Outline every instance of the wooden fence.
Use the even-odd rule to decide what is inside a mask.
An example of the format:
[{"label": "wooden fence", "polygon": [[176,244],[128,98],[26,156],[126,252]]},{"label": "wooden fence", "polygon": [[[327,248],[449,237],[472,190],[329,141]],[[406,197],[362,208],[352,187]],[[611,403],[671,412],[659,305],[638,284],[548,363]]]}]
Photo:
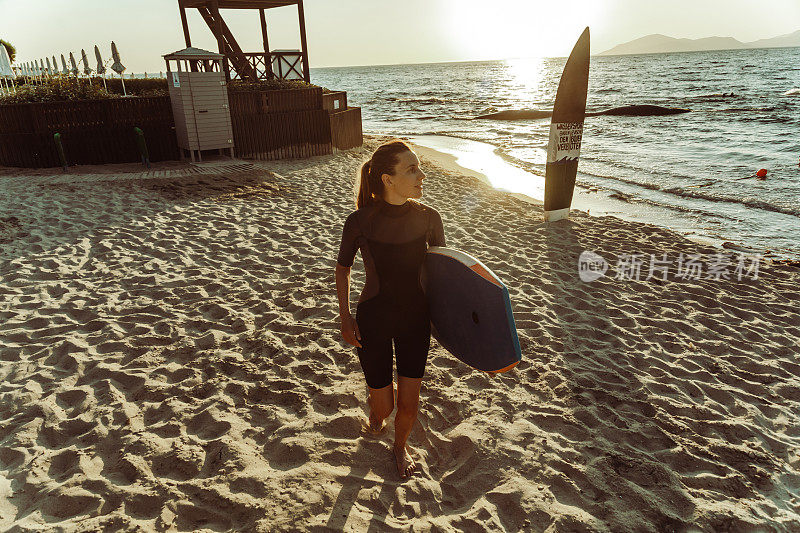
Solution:
[{"label": "wooden fence", "polygon": [[258,114],[248,113],[231,113],[234,137],[234,149],[237,157],[265,159],[303,158],[315,155],[331,154],[331,133],[329,115],[324,109],[279,113]]},{"label": "wooden fence", "polygon": [[347,108],[343,111],[329,114],[331,137],[331,143],[334,148],[340,150],[345,150],[360,146],[363,144],[361,109],[357,107],[353,108]]},{"label": "wooden fence", "polygon": [[23,167],[55,167],[60,165],[54,138],[54,133],[60,133],[68,164],[93,164],[135,162],[141,159],[135,140],[134,127],[140,127],[144,132],[151,161],[173,160],[180,158],[168,96],[147,98],[134,98],[7,105],[0,106],[0,165]]},{"label": "wooden fence", "polygon": [[311,87],[313,88],[261,91],[229,91],[229,105],[232,113],[249,114],[260,114],[323,109],[322,102],[323,95],[321,87]]},{"label": "wooden fence", "polygon": [[[60,133],[69,165],[132,162],[140,161],[133,128],[138,127],[144,131],[151,161],[175,160],[180,158],[170,100],[166,97],[140,97],[102,100],[0,105],[0,165],[22,167],[55,167],[60,165],[53,137],[53,133]],[[233,91],[228,93],[236,156],[263,159],[299,158],[328,154],[334,149],[347,149],[362,145],[361,108],[347,108],[345,92],[323,94],[321,88],[264,91]]]}]

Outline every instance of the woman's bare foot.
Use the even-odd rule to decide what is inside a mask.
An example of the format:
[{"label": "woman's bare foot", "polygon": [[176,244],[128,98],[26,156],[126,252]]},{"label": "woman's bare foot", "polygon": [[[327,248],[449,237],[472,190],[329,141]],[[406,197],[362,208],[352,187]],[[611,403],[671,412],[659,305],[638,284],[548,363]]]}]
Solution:
[{"label": "woman's bare foot", "polygon": [[416,465],[410,454],[407,446],[404,446],[402,450],[394,449],[394,453],[399,474],[400,474],[401,478],[407,478],[414,472]]},{"label": "woman's bare foot", "polygon": [[379,425],[374,423],[371,419],[363,419],[362,422],[362,428],[364,433],[370,436],[379,436],[384,434],[387,428],[387,424],[385,421],[381,421]]}]

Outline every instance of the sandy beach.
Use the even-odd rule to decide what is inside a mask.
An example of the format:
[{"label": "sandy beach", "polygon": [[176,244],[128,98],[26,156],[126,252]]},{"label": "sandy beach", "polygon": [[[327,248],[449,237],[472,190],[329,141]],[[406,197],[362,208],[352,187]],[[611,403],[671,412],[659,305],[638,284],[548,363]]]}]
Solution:
[{"label": "sandy beach", "polygon": [[[409,441],[420,469],[410,480],[399,480],[391,452],[393,429],[377,438],[364,435],[360,426],[367,412],[364,379],[354,349],[340,338],[334,271],[342,224],[353,208],[353,183],[358,167],[386,137],[366,136],[362,148],[306,160],[165,165],[145,174],[135,165],[73,173],[3,171],[0,179],[0,531],[546,531],[551,532],[800,531],[800,268],[764,260],[738,280],[735,254],[727,276],[679,279],[674,269],[680,255],[700,254],[704,260],[732,251],[693,242],[667,229],[574,211],[568,221],[544,224],[541,208],[489,187],[481,177],[454,167],[452,159],[427,148],[417,151],[427,178],[423,201],[441,212],[448,245],[474,255],[495,272],[509,287],[524,360],[512,371],[494,377],[468,368],[433,341],[423,382],[419,417]],[[652,254],[672,261],[667,277],[627,278],[617,262],[625,254]],[[607,274],[591,282],[581,280],[577,260],[582,251],[593,251],[609,263]],[[352,311],[365,278],[360,255],[352,270]]]}]

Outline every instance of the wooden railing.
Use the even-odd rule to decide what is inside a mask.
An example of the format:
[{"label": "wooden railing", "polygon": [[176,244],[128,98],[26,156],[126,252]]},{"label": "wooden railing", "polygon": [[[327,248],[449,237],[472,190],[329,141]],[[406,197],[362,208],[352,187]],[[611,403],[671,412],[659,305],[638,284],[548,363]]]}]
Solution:
[{"label": "wooden railing", "polygon": [[[264,52],[248,53],[241,54],[256,74],[257,79],[304,79],[302,56],[295,52],[271,52],[268,54]],[[234,62],[229,62],[231,79],[244,79],[236,69]],[[272,63],[275,58],[287,58],[292,56],[299,56],[298,58],[288,59],[277,62],[282,67],[276,67]]]}]

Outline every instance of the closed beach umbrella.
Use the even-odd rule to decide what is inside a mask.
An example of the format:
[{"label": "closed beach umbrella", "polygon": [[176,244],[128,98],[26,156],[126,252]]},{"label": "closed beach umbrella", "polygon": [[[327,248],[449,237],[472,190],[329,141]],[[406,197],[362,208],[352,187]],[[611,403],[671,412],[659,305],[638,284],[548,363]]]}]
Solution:
[{"label": "closed beach umbrella", "polygon": [[3,81],[3,91],[5,92],[9,86],[8,85],[7,79],[13,78],[13,72],[11,68],[10,59],[7,53],[6,47],[0,44],[0,77]]},{"label": "closed beach umbrella", "polygon": [[0,45],[0,69],[4,76],[13,76],[13,71],[12,71],[10,58],[5,47],[5,46]]},{"label": "closed beach umbrella", "polygon": [[59,72],[58,65],[55,55],[52,56],[53,73],[54,75],[58,75]]},{"label": "closed beach umbrella", "polygon": [[6,50],[4,46],[0,45],[0,76],[7,76],[10,71],[10,62],[9,57]]},{"label": "closed beach umbrella", "polygon": [[111,45],[112,53],[113,65],[112,63],[111,69],[118,73],[118,74],[122,75],[126,68],[122,65],[120,57],[118,51],[114,42],[112,41]]},{"label": "closed beach umbrella", "polygon": [[97,68],[96,70],[99,75],[105,74],[106,70],[105,66],[104,66],[100,51],[96,44],[94,48],[97,64]]},{"label": "closed beach umbrella", "polygon": [[62,52],[61,56],[62,70],[62,72],[65,76],[69,74],[69,72],[65,58],[64,54]]},{"label": "closed beach umbrella", "polygon": [[124,64],[122,65],[120,57],[115,44],[112,40],[111,45],[113,63],[111,69],[118,73],[121,77],[124,95],[126,95],[126,91],[124,82],[124,78],[122,74],[125,70]]},{"label": "closed beach umbrella", "polygon": [[84,73],[87,77],[91,74],[92,70],[89,65],[88,60],[86,53],[84,49],[81,49],[82,58],[82,62],[84,67]]},{"label": "closed beach umbrella", "polygon": [[46,70],[48,75],[52,74],[52,70],[49,58],[48,56],[46,59],[45,57],[46,63]]},{"label": "closed beach umbrella", "polygon": [[103,62],[99,49],[97,45],[95,45],[94,50],[97,62],[97,73],[102,76],[104,84],[104,88],[107,90],[106,78],[105,77],[106,69]]},{"label": "closed beach umbrella", "polygon": [[71,70],[71,74],[77,77],[79,71],[78,70],[76,62],[74,56],[72,52],[69,53],[69,54]]}]

